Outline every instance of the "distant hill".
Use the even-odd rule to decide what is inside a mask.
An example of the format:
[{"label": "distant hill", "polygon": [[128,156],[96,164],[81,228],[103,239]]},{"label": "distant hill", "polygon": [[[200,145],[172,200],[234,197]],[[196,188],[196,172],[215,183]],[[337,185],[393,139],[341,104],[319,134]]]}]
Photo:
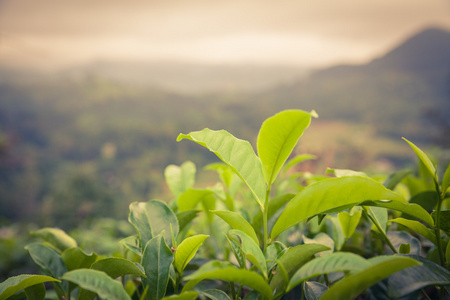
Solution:
[{"label": "distant hill", "polygon": [[396,137],[403,136],[412,136],[423,141],[431,141],[442,140],[449,128],[450,102],[450,32],[441,29],[431,28],[418,33],[405,41],[383,56],[363,65],[342,65],[315,71],[306,79],[282,86],[260,93],[253,98],[253,102],[278,110],[282,108],[293,108],[314,109],[326,120],[331,119],[365,123],[373,125],[380,131]]}]

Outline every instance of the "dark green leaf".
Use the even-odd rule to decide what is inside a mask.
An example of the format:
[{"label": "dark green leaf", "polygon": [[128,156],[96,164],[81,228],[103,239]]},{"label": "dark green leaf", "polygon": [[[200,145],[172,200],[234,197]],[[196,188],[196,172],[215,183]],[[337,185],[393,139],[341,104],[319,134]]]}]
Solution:
[{"label": "dark green leaf", "polygon": [[412,171],[407,169],[405,170],[401,170],[391,174],[385,181],[384,184],[385,187],[391,190],[392,190],[407,176],[413,173],[412,172]]},{"label": "dark green leaf", "polygon": [[198,292],[194,291],[187,291],[189,292],[184,292],[180,294],[176,295],[172,295],[167,297],[161,298],[164,300],[193,300],[197,299],[198,295]]},{"label": "dark green leaf", "polygon": [[94,263],[91,268],[95,270],[103,271],[113,279],[126,275],[133,275],[145,277],[144,271],[141,265],[122,258],[110,257],[112,258],[107,258],[99,260]]},{"label": "dark green leaf", "polygon": [[176,216],[178,220],[179,224],[179,230],[180,232],[197,216],[200,211],[201,210],[188,210],[186,211],[182,211],[177,213]]},{"label": "dark green leaf", "polygon": [[231,300],[231,298],[223,291],[216,289],[211,289],[203,291],[202,290],[201,294],[212,300]]},{"label": "dark green leaf", "polygon": [[131,299],[126,292],[121,283],[113,279],[103,272],[95,270],[89,269],[78,269],[65,273],[62,279],[70,281],[78,285],[84,289],[98,294],[99,296],[108,300],[131,300]]},{"label": "dark green leaf", "polygon": [[40,284],[33,285],[28,287],[24,289],[24,291],[27,297],[27,300],[45,300],[46,289],[44,283],[40,283]]},{"label": "dark green leaf", "polygon": [[328,289],[329,288],[325,285],[317,282],[305,282],[304,289],[306,290],[304,291],[306,300],[318,300]]},{"label": "dark green leaf", "polygon": [[168,284],[170,267],[174,259],[172,251],[166,244],[162,235],[158,235],[149,241],[146,246],[143,255],[141,263],[144,268],[147,277],[142,279],[144,287],[148,286],[147,298],[150,300],[159,300],[165,296],[167,285]]}]

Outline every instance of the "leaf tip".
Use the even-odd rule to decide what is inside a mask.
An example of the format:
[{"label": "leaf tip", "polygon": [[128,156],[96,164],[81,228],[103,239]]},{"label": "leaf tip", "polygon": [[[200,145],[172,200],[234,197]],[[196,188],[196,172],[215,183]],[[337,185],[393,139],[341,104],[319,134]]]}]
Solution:
[{"label": "leaf tip", "polygon": [[319,116],[315,110],[311,110],[310,114],[311,114],[312,117],[316,118],[320,117]]}]

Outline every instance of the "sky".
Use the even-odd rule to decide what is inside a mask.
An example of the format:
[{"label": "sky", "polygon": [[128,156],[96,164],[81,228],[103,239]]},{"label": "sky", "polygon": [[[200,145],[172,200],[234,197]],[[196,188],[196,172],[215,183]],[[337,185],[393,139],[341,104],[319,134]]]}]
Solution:
[{"label": "sky", "polygon": [[283,65],[305,67],[321,67],[341,63],[363,63],[381,55],[409,36],[429,26],[436,26],[450,30],[450,1],[446,0],[294,0],[225,0],[71,0],[0,0],[0,65],[10,65],[47,68],[70,67],[95,61],[122,60],[157,62],[165,61],[210,64],[248,64]]}]

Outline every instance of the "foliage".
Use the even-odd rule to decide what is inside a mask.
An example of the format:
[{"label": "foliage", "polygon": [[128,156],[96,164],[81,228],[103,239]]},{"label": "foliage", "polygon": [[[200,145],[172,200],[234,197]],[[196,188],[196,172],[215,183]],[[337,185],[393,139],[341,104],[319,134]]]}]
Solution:
[{"label": "foliage", "polygon": [[[437,167],[420,148],[408,141],[424,168],[423,177],[417,177],[409,172],[401,171],[385,179],[384,183],[361,172],[335,169],[329,172],[335,176],[310,176],[288,173],[285,169],[295,169],[294,163],[305,161],[296,157],[288,161],[297,142],[316,114],[288,109],[270,117],[263,124],[257,138],[258,156],[249,142],[237,138],[225,131],[202,130],[179,135],[178,140],[191,140],[216,154],[225,164],[208,166],[209,170],[218,171],[221,181],[209,187],[197,188],[195,184],[196,168],[191,161],[179,166],[169,165],[164,173],[168,185],[175,197],[169,202],[154,200],[130,203],[128,220],[136,232],[121,240],[121,251],[104,255],[88,251],[64,231],[54,228],[44,228],[31,233],[40,240],[25,247],[44,275],[24,275],[9,278],[0,284],[0,299],[25,295],[31,299],[60,299],[194,299],[201,296],[211,299],[279,299],[298,298],[298,293],[305,299],[352,299],[359,296],[370,299],[375,291],[384,298],[408,296],[412,300],[424,294],[446,296],[446,287],[450,285],[448,220],[450,203],[447,193],[449,185],[449,166],[440,181]],[[413,191],[417,181],[433,189],[436,200],[432,206],[410,201],[416,196]],[[286,193],[286,183],[296,182],[289,190],[296,190],[296,194]],[[53,287],[46,290],[42,282],[50,282]]]}]

